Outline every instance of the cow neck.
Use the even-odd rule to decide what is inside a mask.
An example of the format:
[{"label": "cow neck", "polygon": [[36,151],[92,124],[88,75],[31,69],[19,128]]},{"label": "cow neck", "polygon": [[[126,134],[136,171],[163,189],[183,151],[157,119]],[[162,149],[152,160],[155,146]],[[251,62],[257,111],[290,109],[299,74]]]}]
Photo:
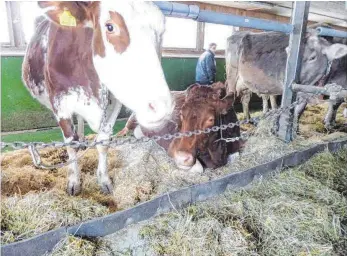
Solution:
[{"label": "cow neck", "polygon": [[318,87],[323,87],[328,79],[329,77],[330,72],[333,64],[333,61],[328,61],[328,62],[325,73],[318,81],[318,83],[317,81]]},{"label": "cow neck", "polygon": [[47,54],[49,68],[54,71],[49,73],[50,89],[53,90],[55,95],[68,92],[72,88],[83,88],[86,94],[99,98],[100,81],[94,66],[93,59],[93,49],[92,47],[94,32],[93,28],[73,28],[75,29],[61,27],[51,22],[49,33],[49,50]]}]

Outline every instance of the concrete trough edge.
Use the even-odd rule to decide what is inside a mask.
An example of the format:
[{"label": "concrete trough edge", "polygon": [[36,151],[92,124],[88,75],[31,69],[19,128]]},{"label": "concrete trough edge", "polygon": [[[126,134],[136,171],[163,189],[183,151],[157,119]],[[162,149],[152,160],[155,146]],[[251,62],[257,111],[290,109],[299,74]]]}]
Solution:
[{"label": "concrete trough edge", "polygon": [[231,173],[217,179],[204,183],[192,186],[161,195],[155,198],[137,205],[131,208],[77,224],[69,227],[63,227],[53,230],[47,232],[25,240],[5,245],[1,247],[1,254],[7,256],[42,255],[53,250],[58,242],[70,235],[93,238],[105,236],[116,232],[132,224],[149,219],[160,214],[169,212],[174,209],[180,209],[196,202],[203,201],[215,196],[221,194],[227,189],[237,189],[248,185],[254,180],[267,175],[279,169],[286,167],[294,167],[303,163],[317,153],[327,150],[331,152],[335,152],[347,146],[347,139],[343,139],[337,141],[319,144],[303,150],[294,152],[264,164],[262,164],[241,172]]}]

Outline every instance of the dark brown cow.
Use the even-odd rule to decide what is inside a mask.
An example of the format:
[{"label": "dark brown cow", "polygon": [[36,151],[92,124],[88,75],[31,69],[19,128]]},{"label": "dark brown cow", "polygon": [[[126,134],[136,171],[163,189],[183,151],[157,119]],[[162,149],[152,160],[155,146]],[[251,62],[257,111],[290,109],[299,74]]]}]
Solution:
[{"label": "dark brown cow", "polygon": [[[52,110],[61,128],[66,142],[77,141],[78,137],[75,132],[72,121],[72,115],[77,114],[83,117],[88,123],[92,130],[98,133],[97,141],[108,139],[113,131],[113,126],[120,110],[121,102],[134,111],[140,124],[145,127],[155,128],[166,122],[165,118],[172,112],[171,96],[156,52],[164,29],[164,17],[160,10],[151,2],[133,1],[73,2],[39,2],[40,7],[45,8],[48,18],[38,18],[36,30],[28,46],[23,65],[23,79],[32,96],[38,100],[48,108]],[[107,172],[107,146],[98,145],[99,161],[97,172],[98,182],[104,192],[111,192],[112,188],[111,181]],[[80,172],[76,161],[69,164],[68,181],[68,192],[74,195],[80,191]],[[67,147],[69,159],[76,159],[76,150],[71,147]],[[134,77],[129,81],[130,76]]]},{"label": "dark brown cow", "polygon": [[[217,125],[237,122],[237,117],[233,108],[233,95],[226,96],[226,89],[222,83],[215,83],[212,87],[195,84],[190,86],[186,91],[180,92],[172,92],[176,105],[175,110],[171,117],[170,121],[159,130],[150,130],[137,126],[134,114],[130,117],[125,127],[118,135],[124,135],[130,130],[135,130],[135,136],[139,137],[144,135],[150,137],[157,135],[163,135],[168,133],[185,132],[196,130],[202,130]],[[162,146],[174,160],[177,166],[182,169],[194,169],[195,171],[203,166],[209,168],[216,168],[226,164],[230,155],[239,151],[240,145],[240,141],[232,142],[227,142],[220,138],[240,137],[240,130],[238,126],[221,131],[206,134],[194,135],[190,137],[184,137],[171,141],[159,140],[158,144]]]}]

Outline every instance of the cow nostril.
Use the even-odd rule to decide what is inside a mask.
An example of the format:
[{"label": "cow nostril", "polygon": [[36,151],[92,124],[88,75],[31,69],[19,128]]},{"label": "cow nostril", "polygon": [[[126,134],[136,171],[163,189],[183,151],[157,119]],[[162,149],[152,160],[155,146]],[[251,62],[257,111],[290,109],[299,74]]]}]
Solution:
[{"label": "cow nostril", "polygon": [[193,156],[190,154],[185,152],[179,151],[181,152],[178,152],[176,156],[178,161],[182,164],[186,165],[190,165],[193,159]]},{"label": "cow nostril", "polygon": [[156,109],[154,104],[153,103],[149,103],[148,106],[151,111],[156,112]]}]

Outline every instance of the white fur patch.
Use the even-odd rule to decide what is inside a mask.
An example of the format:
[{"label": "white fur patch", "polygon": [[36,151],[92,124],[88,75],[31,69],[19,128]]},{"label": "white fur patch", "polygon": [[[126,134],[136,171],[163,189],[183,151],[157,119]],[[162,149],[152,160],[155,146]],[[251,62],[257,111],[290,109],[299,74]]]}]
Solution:
[{"label": "white fur patch", "polygon": [[343,112],[343,115],[346,119],[347,117],[347,108],[345,108]]},{"label": "white fur patch", "polygon": [[134,136],[137,140],[138,139],[145,137],[142,131],[140,126],[136,126],[134,130]]},{"label": "white fur patch", "polygon": [[203,167],[200,162],[201,161],[197,160],[196,161],[195,165],[190,168],[189,171],[191,173],[203,173]]},{"label": "white fur patch", "polygon": [[75,113],[81,116],[86,120],[93,131],[98,132],[103,112],[101,107],[98,102],[96,98],[86,95],[85,91],[80,87],[76,87],[70,89],[67,93],[57,97],[54,102],[54,105],[57,110],[57,119],[67,119],[71,118],[74,113]]},{"label": "white fur patch", "polygon": [[[166,82],[162,68],[156,52],[157,46],[157,36],[163,33],[164,27],[164,17],[160,10],[150,2],[134,1],[106,1],[101,3],[101,7],[100,24],[104,24],[109,18],[109,11],[116,11],[124,18],[130,37],[130,43],[125,52],[120,54],[115,51],[113,45],[107,42],[106,33],[106,28],[102,25],[102,31],[103,41],[105,45],[105,57],[95,56],[94,63],[98,74],[101,80],[113,94],[117,98],[126,106],[136,113],[138,122],[145,127],[151,127],[156,126],[158,122],[161,123],[164,118],[172,112],[172,104],[170,92]],[[156,105],[155,111],[150,111],[149,104]]]},{"label": "white fur patch", "polygon": [[240,156],[239,152],[238,152],[228,155],[228,163],[232,163]]}]

